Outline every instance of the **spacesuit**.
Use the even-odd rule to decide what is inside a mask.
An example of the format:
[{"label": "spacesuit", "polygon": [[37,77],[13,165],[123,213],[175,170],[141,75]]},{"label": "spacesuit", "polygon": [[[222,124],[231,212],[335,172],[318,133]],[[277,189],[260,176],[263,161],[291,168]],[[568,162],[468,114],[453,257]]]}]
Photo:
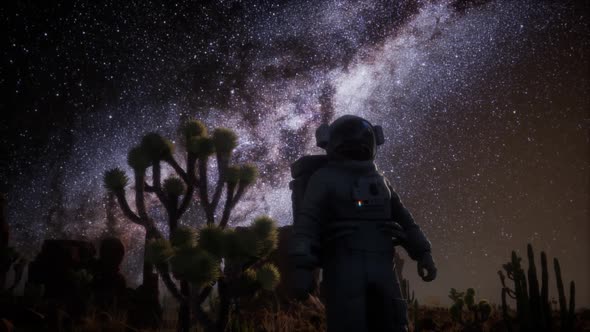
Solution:
[{"label": "spacesuit", "polygon": [[424,281],[432,281],[436,276],[436,268],[431,255],[431,245],[388,181],[374,165],[376,146],[384,143],[383,134],[380,126],[374,126],[360,117],[346,115],[337,119],[330,125],[321,125],[316,132],[317,145],[327,150],[326,156],[311,156],[321,161],[321,167],[317,167],[306,181],[306,186],[300,205],[294,208],[294,235],[290,253],[297,271],[296,290],[304,298],[313,287],[313,268],[322,267],[323,290],[326,300],[328,332],[407,331],[407,304],[401,293],[398,281],[394,271],[394,246],[401,244],[412,259],[418,261],[418,272]]}]

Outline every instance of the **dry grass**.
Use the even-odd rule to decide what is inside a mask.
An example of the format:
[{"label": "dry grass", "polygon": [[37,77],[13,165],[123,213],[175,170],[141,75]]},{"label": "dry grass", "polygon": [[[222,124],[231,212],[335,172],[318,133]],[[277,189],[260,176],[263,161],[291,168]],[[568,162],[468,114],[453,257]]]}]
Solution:
[{"label": "dry grass", "polygon": [[[317,298],[313,297],[305,302],[293,301],[279,304],[273,300],[256,301],[243,306],[240,314],[236,317],[232,317],[227,332],[303,332],[326,331],[325,307]],[[123,310],[112,313],[100,311],[92,311],[79,322],[72,323],[71,328],[60,329],[64,331],[91,332],[175,332],[177,328],[177,307],[169,302],[164,311],[163,323],[159,329],[154,330],[134,328],[126,324],[126,314]],[[414,320],[414,313],[411,308],[408,314],[410,321],[409,328],[410,332],[416,331],[414,321],[418,322],[420,332],[435,331],[450,331],[455,332],[476,331],[478,330],[468,330],[452,321],[448,308],[444,307],[431,307],[423,306],[419,308],[417,320]],[[500,332],[507,330],[503,321],[499,309],[495,308],[490,318],[482,327],[481,332]],[[579,312],[575,331],[590,332],[590,310]],[[202,328],[195,326],[192,331],[205,332]],[[34,331],[25,328],[18,331]],[[555,311],[555,319],[558,320],[558,313]]]}]

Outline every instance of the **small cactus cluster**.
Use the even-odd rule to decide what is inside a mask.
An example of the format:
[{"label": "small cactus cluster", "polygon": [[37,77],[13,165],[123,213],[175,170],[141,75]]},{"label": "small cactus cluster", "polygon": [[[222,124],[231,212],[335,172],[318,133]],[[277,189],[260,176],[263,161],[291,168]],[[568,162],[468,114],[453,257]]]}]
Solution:
[{"label": "small cactus cluster", "polygon": [[[549,278],[546,252],[541,252],[541,283],[539,283],[532,244],[527,244],[528,269],[526,273],[521,264],[522,258],[512,251],[510,262],[503,265],[506,276],[502,270],[498,271],[502,287],[502,306],[504,321],[506,322],[508,331],[512,331],[514,320],[518,323],[519,331],[554,331],[554,325],[548,288]],[[554,268],[559,299],[560,313],[560,331],[573,331],[575,316],[575,283],[571,280],[570,287],[569,309],[567,305],[559,262],[557,258],[554,258]],[[508,312],[507,297],[516,300],[516,318],[511,317]],[[506,279],[513,281],[514,287],[510,289],[506,284]]]},{"label": "small cactus cluster", "polygon": [[492,308],[489,302],[484,299],[477,301],[475,297],[475,291],[473,288],[469,288],[464,292],[458,292],[455,288],[451,288],[449,295],[449,297],[454,302],[450,308],[451,317],[453,321],[467,328],[481,330],[483,323],[488,320],[492,312]]},{"label": "small cactus cluster", "polygon": [[418,325],[419,303],[415,296],[415,292],[410,290],[410,284],[409,280],[403,277],[403,269],[405,261],[396,251],[394,258],[394,269],[400,284],[400,289],[403,297],[406,301],[410,311],[409,311],[411,320],[413,321],[414,331],[419,331]]}]

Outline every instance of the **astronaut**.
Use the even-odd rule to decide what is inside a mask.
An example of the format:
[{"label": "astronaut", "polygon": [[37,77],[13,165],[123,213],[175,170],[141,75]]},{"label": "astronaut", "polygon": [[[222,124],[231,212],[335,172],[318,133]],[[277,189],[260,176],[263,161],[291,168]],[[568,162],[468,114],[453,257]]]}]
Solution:
[{"label": "astronaut", "polygon": [[316,132],[317,145],[327,151],[326,155],[304,156],[293,164],[291,169],[294,179],[291,184],[294,214],[294,232],[289,251],[296,270],[295,291],[304,299],[314,287],[313,270],[321,266],[323,283],[322,292],[326,299],[328,332],[407,331],[407,304],[401,293],[398,280],[394,271],[394,247],[401,244],[412,259],[417,261],[418,273],[424,281],[433,281],[437,272],[431,253],[431,245],[388,181],[377,168],[374,162],[376,147],[384,142],[382,129],[357,116],[345,115],[335,120],[332,124],[320,126]]}]

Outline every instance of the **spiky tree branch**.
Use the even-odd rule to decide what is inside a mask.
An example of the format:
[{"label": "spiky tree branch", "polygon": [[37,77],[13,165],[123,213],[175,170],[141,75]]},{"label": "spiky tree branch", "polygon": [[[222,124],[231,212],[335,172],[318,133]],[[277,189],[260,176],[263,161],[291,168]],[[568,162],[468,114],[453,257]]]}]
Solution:
[{"label": "spiky tree branch", "polygon": [[200,203],[202,206],[205,213],[207,225],[214,225],[214,210],[209,202],[207,172],[207,164],[208,158],[202,157],[198,161],[199,187]]},{"label": "spiky tree branch", "polygon": [[137,224],[143,227],[145,227],[145,225],[141,218],[132,211],[125,197],[125,193],[123,192],[116,192],[115,195],[120,206],[124,214],[128,219]]},{"label": "spiky tree branch", "polygon": [[197,181],[195,173],[196,156],[188,151],[187,162],[187,176],[185,181],[187,185],[187,188],[182,201],[178,209],[178,213],[180,216],[184,214],[191,203],[196,184]]},{"label": "spiky tree branch", "polygon": [[175,171],[178,175],[178,176],[182,178],[185,183],[188,183],[190,180],[188,174],[182,168],[174,158],[170,157],[163,160],[170,165]]},{"label": "spiky tree branch", "polygon": [[[126,177],[113,180],[111,175],[109,190],[114,192],[126,216],[134,222],[145,227],[147,236],[160,254],[153,255],[153,249],[146,247],[146,258],[150,251],[154,257],[150,258],[172,296],[180,302],[179,321],[180,331],[188,331],[190,327],[190,298],[194,299],[194,311],[200,322],[208,331],[223,331],[227,323],[232,295],[231,290],[226,286],[245,276],[244,271],[249,270],[248,276],[252,276],[251,268],[256,268],[266,289],[275,286],[278,272],[268,265],[260,266],[261,258],[276,246],[276,235],[270,219],[262,219],[255,222],[259,229],[240,233],[239,240],[234,237],[243,257],[248,257],[238,274],[216,275],[223,254],[216,250],[216,230],[212,227],[209,232],[213,239],[209,242],[214,247],[207,247],[206,238],[202,230],[198,248],[191,244],[190,237],[183,236],[178,223],[194,199],[204,209],[207,225],[222,230],[227,226],[233,209],[257,177],[256,168],[250,165],[238,167],[230,165],[232,153],[237,144],[237,136],[229,129],[217,128],[209,138],[204,124],[197,121],[188,121],[183,128],[183,144],[186,149],[186,166],[184,170],[174,158],[172,144],[157,133],[149,133],[143,137],[141,144],[130,151],[128,161],[134,172],[137,213],[132,211],[125,198],[125,187],[128,181]],[[170,241],[184,249],[173,251],[166,249],[162,235],[147,214],[144,195],[154,193],[167,212],[170,232]],[[220,287],[221,305],[215,320],[211,319],[203,310],[201,306],[210,293],[215,282]],[[215,185],[208,183],[208,160],[214,153],[216,157],[218,176]],[[177,175],[163,180],[161,168],[161,162],[167,163]],[[220,219],[216,222],[215,214],[225,188],[226,194]],[[146,183],[145,174],[148,167],[152,168],[152,185]],[[191,286],[187,280],[191,280],[199,291],[195,296],[191,296]],[[169,264],[175,278],[181,281],[180,290],[172,279]],[[216,281],[208,284],[199,286],[197,281],[202,279]],[[214,189],[211,197],[208,188]],[[198,198],[193,194],[198,189]],[[167,262],[171,256],[174,262]]]}]

